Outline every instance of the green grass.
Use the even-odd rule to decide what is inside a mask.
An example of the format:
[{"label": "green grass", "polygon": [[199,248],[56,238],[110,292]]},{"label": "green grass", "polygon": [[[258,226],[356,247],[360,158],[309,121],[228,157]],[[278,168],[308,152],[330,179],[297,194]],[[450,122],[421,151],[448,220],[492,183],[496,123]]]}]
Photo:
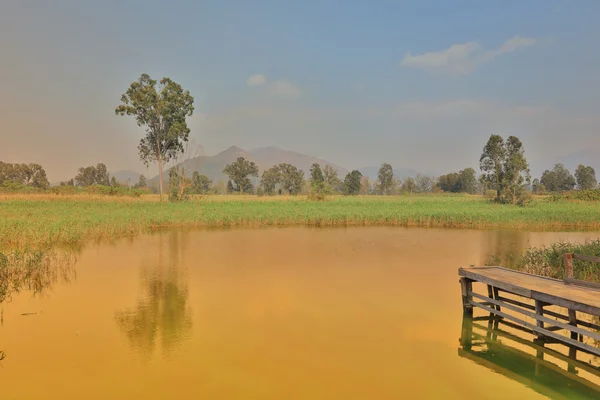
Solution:
[{"label": "green grass", "polygon": [[31,248],[40,249],[66,245],[80,245],[88,240],[104,239],[135,235],[158,228],[169,227],[285,226],[292,225],[325,226],[378,225],[462,228],[510,228],[539,230],[600,229],[600,204],[596,202],[550,202],[538,199],[526,207],[493,204],[480,197],[470,196],[454,196],[338,197],[322,202],[309,201],[304,197],[282,197],[268,198],[225,196],[208,196],[202,199],[181,203],[158,203],[155,198],[119,200],[107,197],[45,196],[5,196],[0,198],[0,249]]},{"label": "green grass", "polygon": [[[538,275],[547,276],[558,279],[564,279],[564,253],[572,253],[600,257],[600,240],[589,240],[582,244],[577,244],[562,242],[555,243],[548,246],[535,247],[531,247],[521,254],[515,256],[503,257],[493,257],[488,264],[493,265],[500,265]],[[573,260],[573,266],[574,278],[582,280],[595,281],[600,281],[600,264],[592,262],[577,260]]]}]

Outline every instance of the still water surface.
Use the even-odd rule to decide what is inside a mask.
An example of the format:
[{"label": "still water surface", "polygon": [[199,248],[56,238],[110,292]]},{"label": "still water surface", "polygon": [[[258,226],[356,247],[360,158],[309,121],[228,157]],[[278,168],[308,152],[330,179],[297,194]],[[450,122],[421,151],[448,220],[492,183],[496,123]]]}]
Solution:
[{"label": "still water surface", "polygon": [[0,364],[0,399],[167,399],[172,398],[251,399],[544,399],[544,382],[523,382],[458,355],[463,324],[457,267],[485,263],[491,254],[512,252],[560,240],[580,241],[600,237],[598,233],[544,233],[392,228],[319,229],[315,227],[214,231],[167,231],[110,244],[89,245],[78,256],[76,281],[57,285],[41,297],[22,292],[3,306],[0,346],[7,356]]}]

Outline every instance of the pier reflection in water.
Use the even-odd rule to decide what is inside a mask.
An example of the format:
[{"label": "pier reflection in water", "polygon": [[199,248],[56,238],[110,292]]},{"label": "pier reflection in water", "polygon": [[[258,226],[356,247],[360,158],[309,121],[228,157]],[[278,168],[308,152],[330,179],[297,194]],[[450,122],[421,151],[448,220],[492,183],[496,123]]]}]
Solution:
[{"label": "pier reflection in water", "polygon": [[474,317],[464,314],[458,355],[527,386],[539,393],[552,399],[600,399],[600,369],[597,357],[586,353],[574,347],[555,343],[536,338],[525,328],[493,315]]}]

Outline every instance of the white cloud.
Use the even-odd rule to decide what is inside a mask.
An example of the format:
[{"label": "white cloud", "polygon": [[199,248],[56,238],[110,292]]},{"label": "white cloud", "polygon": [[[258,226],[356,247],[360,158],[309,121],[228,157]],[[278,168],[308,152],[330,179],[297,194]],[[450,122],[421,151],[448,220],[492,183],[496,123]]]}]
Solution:
[{"label": "white cloud", "polygon": [[470,73],[478,67],[502,55],[511,53],[517,50],[535,45],[538,42],[532,38],[515,36],[504,43],[496,49],[484,50],[480,44],[476,42],[471,42],[460,44],[455,44],[444,50],[436,52],[430,52],[417,55],[412,55],[409,51],[404,57],[400,64],[403,67],[421,69],[433,73],[457,75],[466,74]]},{"label": "white cloud", "polygon": [[259,86],[264,84],[268,81],[267,80],[266,76],[262,74],[257,74],[252,76],[247,79],[246,84],[249,86]]}]

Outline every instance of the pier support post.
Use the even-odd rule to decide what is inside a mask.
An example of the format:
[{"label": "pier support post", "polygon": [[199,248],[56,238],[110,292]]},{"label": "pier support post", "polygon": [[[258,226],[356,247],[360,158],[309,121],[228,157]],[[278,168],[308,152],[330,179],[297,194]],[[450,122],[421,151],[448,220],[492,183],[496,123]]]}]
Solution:
[{"label": "pier support post", "polygon": [[463,310],[466,315],[472,316],[473,312],[473,307],[470,303],[472,296],[468,293],[472,291],[472,280],[468,279],[469,278],[461,277],[460,280],[461,287],[462,297]]},{"label": "pier support post", "polygon": [[[537,315],[543,316],[543,312],[544,312],[543,308],[544,304],[543,302],[539,300],[535,300],[535,311]],[[539,320],[536,320],[536,326],[540,328],[544,328],[544,322]],[[539,338],[543,338],[544,336],[543,334],[537,333],[536,333]]]},{"label": "pier support post", "polygon": [[[569,325],[576,326],[577,326],[577,323],[576,310],[570,309],[568,310],[569,324]],[[578,336],[577,332],[570,331],[570,335],[571,339],[578,340]]]},{"label": "pier support post", "polygon": [[564,279],[571,279],[574,277],[573,266],[573,254],[571,253],[565,253],[564,256]]}]

